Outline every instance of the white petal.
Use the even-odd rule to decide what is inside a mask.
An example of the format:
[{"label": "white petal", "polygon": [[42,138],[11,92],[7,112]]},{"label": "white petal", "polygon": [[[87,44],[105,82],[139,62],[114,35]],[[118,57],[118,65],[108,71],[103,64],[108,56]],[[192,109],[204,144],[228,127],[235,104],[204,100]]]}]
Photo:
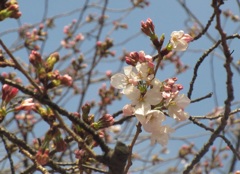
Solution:
[{"label": "white petal", "polygon": [[183,94],[181,94],[177,96],[174,100],[178,106],[182,108],[183,109],[190,104],[191,100],[185,95]]},{"label": "white petal", "polygon": [[124,91],[124,93],[128,99],[130,99],[133,105],[137,105],[135,104],[139,103],[139,99],[141,94],[139,90],[135,87],[134,86],[131,86],[127,87]]},{"label": "white petal", "polygon": [[135,113],[140,114],[145,116],[150,109],[151,109],[151,105],[147,103],[143,102],[140,102],[136,104],[135,109]]},{"label": "white petal", "polygon": [[169,106],[168,111],[169,116],[170,116],[176,120],[179,121],[184,121],[188,119],[189,117],[188,113],[184,112],[180,107],[176,106]]},{"label": "white petal", "polygon": [[160,103],[162,99],[162,96],[160,91],[156,89],[152,89],[148,90],[144,97],[145,102],[147,102],[151,105],[156,105]]},{"label": "white petal", "polygon": [[174,132],[174,129],[173,129],[168,126],[161,126],[157,131],[152,133],[151,138],[151,145],[153,145],[157,142],[163,146],[167,145],[169,136],[170,133]]},{"label": "white petal", "polygon": [[128,83],[128,78],[126,77],[127,76],[121,73],[118,73],[114,75],[111,77],[111,84],[114,88],[121,89],[125,88]]},{"label": "white petal", "polygon": [[130,66],[125,66],[123,69],[125,74],[127,74],[125,75],[129,77],[132,71],[132,68],[134,67]]}]

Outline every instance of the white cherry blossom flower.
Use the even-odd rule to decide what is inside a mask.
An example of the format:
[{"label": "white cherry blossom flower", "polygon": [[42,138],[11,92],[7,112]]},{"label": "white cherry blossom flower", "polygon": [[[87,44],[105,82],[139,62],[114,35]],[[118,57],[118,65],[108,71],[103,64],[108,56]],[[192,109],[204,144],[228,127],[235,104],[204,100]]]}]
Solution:
[{"label": "white cherry blossom flower", "polygon": [[181,94],[177,96],[170,101],[168,105],[168,113],[170,116],[178,121],[183,121],[187,119],[188,119],[189,116],[188,113],[184,112],[184,108],[189,105],[191,101],[186,95],[182,94]]},{"label": "white cherry blossom flower", "polygon": [[154,132],[158,130],[161,125],[161,123],[165,120],[165,116],[161,111],[157,110],[150,110],[146,113],[139,112],[141,111],[139,110],[136,112],[135,113],[136,117],[140,123],[141,123],[143,127],[146,132]]},{"label": "white cherry blossom flower", "polygon": [[125,67],[124,68],[124,74],[120,73],[118,73],[112,76],[111,79],[111,85],[115,88],[119,89],[123,89],[122,93],[123,92],[124,94],[125,89],[130,86],[134,85],[138,85],[137,84],[139,80],[139,79],[135,72],[133,72],[133,67],[131,66],[127,66]]},{"label": "white cherry blossom flower", "polygon": [[151,137],[151,145],[153,145],[158,142],[160,144],[163,146],[166,146],[168,142],[169,136],[170,133],[174,132],[174,129],[170,128],[167,124],[166,126],[162,126],[157,129],[156,131],[152,132]]},{"label": "white cherry blossom flower", "polygon": [[136,66],[137,71],[140,79],[143,80],[148,81],[153,79],[154,77],[153,72],[154,74],[153,67],[150,67],[148,62],[140,63],[138,62]]},{"label": "white cherry blossom flower", "polygon": [[181,31],[174,31],[171,33],[171,37],[170,42],[172,45],[173,50],[178,51],[185,51],[187,49],[188,45],[189,42],[193,40],[193,38],[188,34],[184,34],[184,31],[180,30]]},{"label": "white cherry blossom flower", "polygon": [[160,103],[162,99],[162,96],[160,91],[154,88],[147,90],[147,92],[143,95],[138,88],[134,86],[131,86],[125,90],[125,94],[131,101],[133,106],[134,104],[135,106],[135,112],[142,112],[143,114],[148,112],[151,108],[151,105],[156,105]]}]

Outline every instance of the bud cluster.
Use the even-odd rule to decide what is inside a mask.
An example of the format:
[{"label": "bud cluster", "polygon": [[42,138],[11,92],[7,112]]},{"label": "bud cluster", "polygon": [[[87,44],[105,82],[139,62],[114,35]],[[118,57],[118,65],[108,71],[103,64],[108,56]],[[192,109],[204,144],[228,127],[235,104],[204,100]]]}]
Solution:
[{"label": "bud cluster", "polygon": [[113,40],[112,40],[108,38],[103,42],[99,41],[96,43],[96,45],[98,53],[99,56],[102,57],[108,57],[109,55],[111,56],[115,56],[115,52],[109,50],[113,45]]},{"label": "bud cluster", "polygon": [[74,28],[76,24],[76,20],[73,20],[71,24],[64,27],[63,31],[66,36],[66,38],[65,39],[61,41],[61,45],[65,48],[67,49],[71,49],[75,52],[79,52],[81,51],[77,48],[80,46],[78,46],[81,42],[82,41],[84,40],[84,37],[82,33],[80,33],[75,36],[73,36],[74,32]]},{"label": "bud cluster", "polygon": [[[98,134],[100,138],[104,139],[106,138],[105,129],[113,125],[114,123],[114,118],[109,114],[103,114],[102,117],[101,117],[95,121],[95,116],[92,114],[90,114],[91,107],[93,107],[89,104],[87,103],[82,106],[82,114],[75,113],[76,117],[84,121],[89,127],[90,128],[94,129],[97,134]],[[90,134],[79,126],[78,124],[72,123],[73,131],[77,134],[83,139],[84,139],[86,144],[91,148],[97,147],[98,146],[98,142],[96,142],[93,138],[91,134]],[[90,159],[88,153],[80,143],[78,146],[78,148],[75,152],[76,158],[77,158],[83,162],[81,163],[83,163]]]},{"label": "bud cluster", "polygon": [[17,0],[8,0],[10,1],[6,1],[5,4],[1,5],[3,6],[3,9],[0,9],[0,21],[2,21],[6,19],[7,18],[13,18],[17,19],[22,15],[20,11],[19,12],[19,8]]},{"label": "bud cluster", "polygon": [[71,86],[72,84],[72,76],[71,78],[68,74],[62,75],[60,74],[58,70],[53,70],[55,65],[59,60],[59,55],[57,52],[53,53],[45,60],[43,60],[42,56],[38,52],[33,50],[30,55],[29,58],[30,63],[32,64],[35,69],[37,77],[39,80],[43,85],[45,90],[47,90],[57,86],[62,85]]},{"label": "bud cluster", "polygon": [[[34,28],[30,33],[30,31],[26,31],[24,34],[26,35],[22,37],[26,38],[25,39],[25,43],[24,43],[27,48],[31,50],[38,50],[40,49],[38,45],[37,44],[38,41],[45,41],[47,36],[47,32],[44,31],[44,24],[41,23],[38,28]],[[23,28],[22,28],[23,32],[27,29]]]},{"label": "bud cluster", "polygon": [[113,101],[117,99],[120,99],[121,97],[120,92],[119,94],[119,90],[118,92],[114,87],[110,86],[108,90],[107,87],[104,83],[100,89],[99,88],[98,95],[100,96],[101,100],[99,103],[100,106],[103,107],[107,107],[108,104],[109,106],[112,102]]}]

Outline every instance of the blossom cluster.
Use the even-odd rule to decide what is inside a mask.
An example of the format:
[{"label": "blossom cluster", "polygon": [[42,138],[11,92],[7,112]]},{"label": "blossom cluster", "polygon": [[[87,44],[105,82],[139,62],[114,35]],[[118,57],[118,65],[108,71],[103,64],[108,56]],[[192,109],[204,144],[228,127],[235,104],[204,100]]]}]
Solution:
[{"label": "blossom cluster", "polygon": [[[177,121],[183,121],[188,119],[189,115],[184,110],[185,107],[190,104],[190,99],[186,95],[178,93],[183,89],[183,86],[179,84],[176,84],[177,78],[169,78],[162,82],[155,77],[155,67],[153,59],[150,55],[147,55],[142,51],[138,52],[131,52],[126,58],[126,62],[130,65],[123,68],[124,73],[117,73],[111,77],[111,85],[116,88],[122,90],[121,93],[125,95],[131,102],[131,104],[128,104],[123,107],[123,114],[126,116],[131,115],[135,115],[138,120],[142,125],[145,131],[151,133],[151,144],[155,144],[157,142],[162,145],[166,145],[168,141],[169,134],[175,130],[168,125],[162,125],[163,121],[166,119],[166,115],[171,117]],[[188,41],[184,40],[186,39],[183,35],[182,30],[178,32],[173,32],[170,42],[172,50],[180,50],[182,51],[186,49]]]}]

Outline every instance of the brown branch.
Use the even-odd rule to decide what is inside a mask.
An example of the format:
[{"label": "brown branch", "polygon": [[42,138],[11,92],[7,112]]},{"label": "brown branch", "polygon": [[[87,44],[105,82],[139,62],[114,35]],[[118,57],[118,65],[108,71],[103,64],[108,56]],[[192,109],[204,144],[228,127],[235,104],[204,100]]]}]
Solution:
[{"label": "brown branch", "polygon": [[142,132],[141,127],[141,123],[139,122],[137,126],[136,124],[137,129],[134,137],[132,141],[130,146],[129,147],[130,155],[129,155],[127,164],[124,171],[124,174],[127,174],[130,167],[131,167],[132,163],[132,154],[133,146],[134,146],[137,139],[140,133]]},{"label": "brown branch", "polygon": [[0,126],[0,134],[4,135],[7,139],[15,144],[19,147],[20,147],[24,149],[33,155],[37,152],[32,148],[26,144],[26,142],[16,137],[16,135],[9,132],[4,128]]},{"label": "brown branch", "polygon": [[24,154],[24,156],[25,156],[32,160],[32,161],[35,165],[36,169],[40,171],[44,174],[49,174],[48,170],[41,165],[37,163],[37,162],[34,156],[33,156],[27,151],[22,148],[20,148],[20,152]]},{"label": "brown branch", "polygon": [[224,66],[226,70],[227,79],[226,83],[227,93],[227,98],[225,101],[225,108],[224,115],[221,119],[221,122],[217,129],[215,130],[211,136],[208,141],[203,147],[196,155],[192,161],[183,172],[183,174],[188,174],[193,168],[201,159],[208,151],[210,147],[214,142],[215,140],[224,129],[227,123],[229,116],[231,104],[234,98],[233,93],[232,77],[233,75],[231,68],[232,57],[227,44],[227,37],[223,30],[221,25],[220,16],[221,12],[220,7],[223,3],[224,2],[220,0],[213,0],[212,2],[212,6],[216,15],[216,28],[221,36],[221,43],[226,60]]},{"label": "brown branch", "polygon": [[[101,57],[99,57],[98,61],[97,58],[98,54],[98,50],[97,45],[95,51],[93,58],[93,60],[90,67],[91,67],[87,74],[88,74],[87,81],[87,82],[83,90],[83,92],[79,103],[78,112],[80,112],[82,104],[83,104],[84,99],[87,92],[87,90],[90,84],[92,75],[94,73],[92,73],[94,69],[101,59]],[[101,35],[103,30],[105,20],[104,19],[104,15],[105,15],[108,3],[108,0],[105,0],[104,6],[102,11],[101,16],[102,17],[101,22],[99,22],[100,27],[99,28],[96,38],[96,42],[99,41]]]},{"label": "brown branch", "polygon": [[[194,68],[194,71],[192,79],[190,83],[190,85],[187,96],[191,99],[191,96],[193,91],[193,87],[198,74],[198,70],[200,66],[207,56],[216,48],[221,44],[222,40],[219,40],[199,58],[197,63],[196,64]],[[236,34],[226,37],[226,40],[231,39],[237,38],[240,39],[240,35],[239,34]]]},{"label": "brown branch", "polygon": [[61,127],[71,135],[73,139],[77,141],[79,143],[83,145],[84,149],[88,152],[91,157],[95,158],[96,156],[96,155],[89,147],[81,137],[80,137],[65,124],[63,120],[56,111],[53,110],[54,113],[56,117],[59,122]]},{"label": "brown branch", "polygon": [[0,136],[2,139],[5,149],[6,150],[10,165],[10,167],[12,174],[14,174],[15,173],[13,161],[11,155],[10,149],[9,149],[6,141],[3,135],[1,133]]},{"label": "brown branch", "polygon": [[206,25],[199,34],[195,37],[194,37],[193,41],[197,40],[203,36],[207,31],[209,27],[210,27],[213,20],[215,16],[215,15],[214,11],[213,13],[209,20],[208,19],[208,23]]},{"label": "brown branch", "polygon": [[41,95],[42,93],[42,92],[40,88],[38,86],[32,79],[28,74],[22,67],[15,58],[12,54],[8,49],[1,39],[0,40],[0,44],[6,52],[8,54],[15,64],[15,68],[17,68],[20,72],[24,74],[25,76],[30,82],[38,91]]},{"label": "brown branch", "polygon": [[76,124],[78,124],[86,131],[92,135],[94,140],[98,143],[103,152],[108,153],[108,152],[110,149],[94,130],[88,125],[75,116],[73,115],[75,114],[70,113],[64,109],[60,107],[56,104],[50,101],[50,100],[43,96],[28,89],[23,86],[1,76],[0,77],[0,81],[5,84],[5,83],[17,88],[22,91],[22,92],[31,96],[37,100],[41,103],[45,104],[52,108],[54,110],[55,110],[62,115],[67,117],[68,119]]},{"label": "brown branch", "polygon": [[198,98],[194,100],[191,100],[191,104],[192,103],[198,102],[207,98],[211,98],[213,94],[214,93],[210,93],[202,97]]},{"label": "brown branch", "polygon": [[[235,155],[240,161],[240,153],[235,149],[230,141],[223,135],[216,135],[219,137],[223,139],[224,141]],[[197,118],[191,116],[190,118],[189,116],[189,120],[191,121],[198,126],[205,129],[205,130],[209,131],[213,133],[215,133],[213,128],[210,128],[201,123],[196,120]]]}]

